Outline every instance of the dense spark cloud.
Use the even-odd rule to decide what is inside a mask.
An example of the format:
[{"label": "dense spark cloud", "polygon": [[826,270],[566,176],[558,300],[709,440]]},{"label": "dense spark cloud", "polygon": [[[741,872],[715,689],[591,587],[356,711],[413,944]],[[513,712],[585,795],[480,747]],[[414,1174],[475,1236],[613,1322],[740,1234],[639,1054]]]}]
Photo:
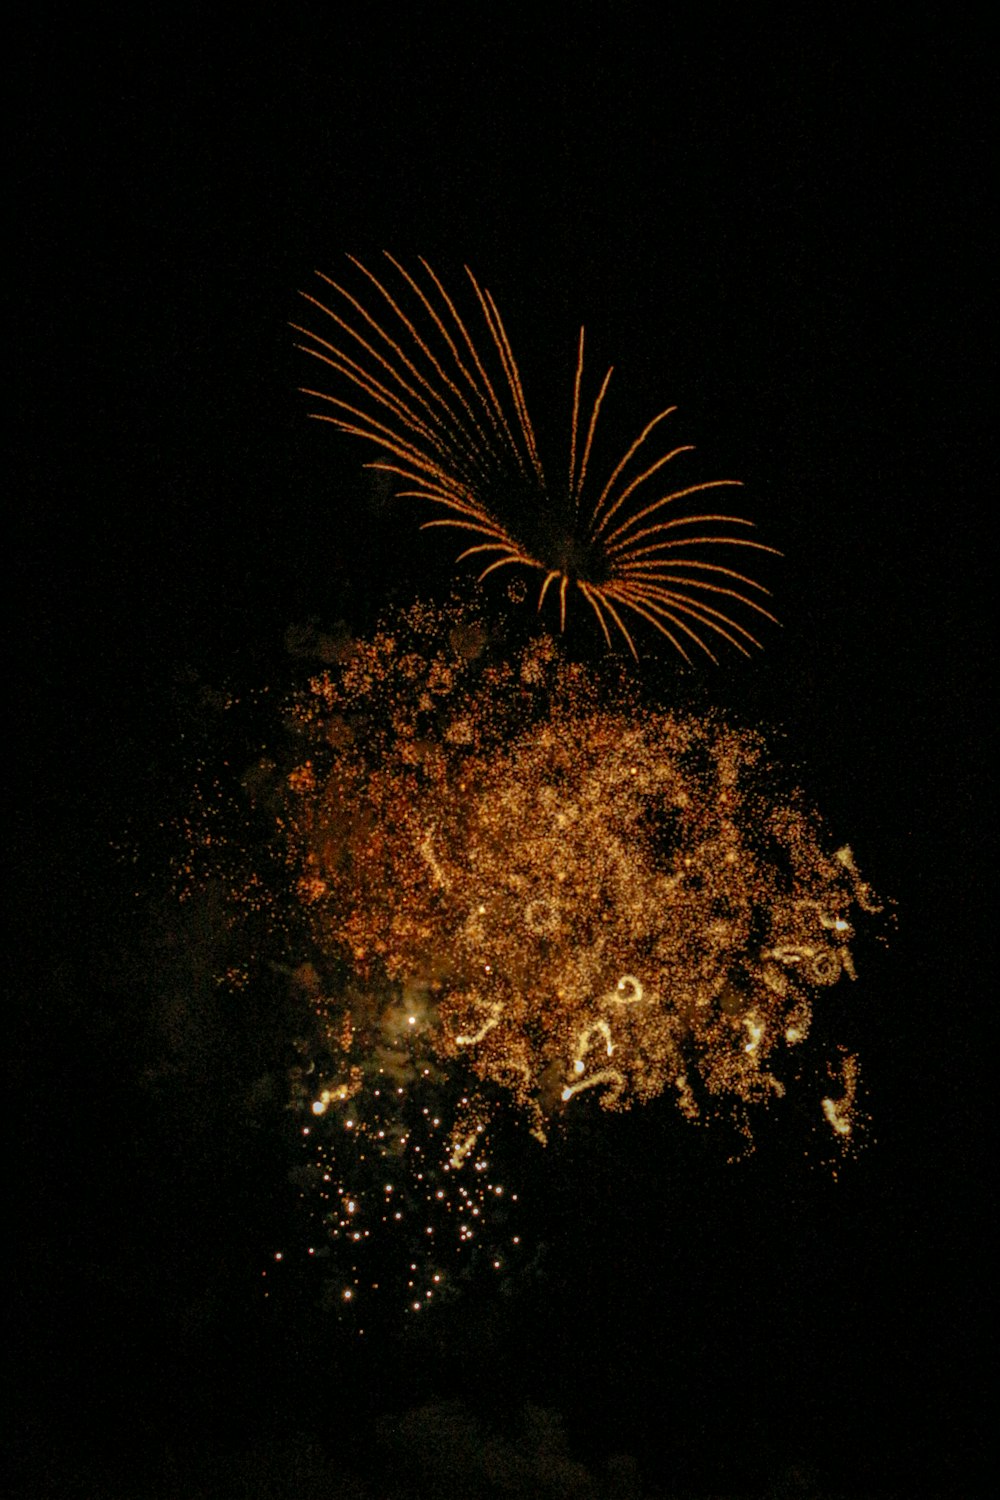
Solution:
[{"label": "dense spark cloud", "polygon": [[[348,257],[362,278],[358,293],[323,275],[325,301],[302,294],[324,319],[323,331],[294,325],[306,341],[301,347],[337,376],[336,392],[307,390],[323,407],[312,415],[374,445],[380,456],[369,465],[400,480],[399,497],[429,501],[437,512],[424,526],[457,530],[471,543],[458,556],[484,564],[480,577],[514,566],[540,574],[539,609],[550,592],[558,599],[560,629],[564,628],[570,590],[587,602],[609,647],[619,634],[635,657],[634,631],[638,620],[656,629],[686,660],[693,646],[715,660],[709,642],[723,639],[742,653],[761,642],[729,612],[734,605],[773,622],[761,599],[768,591],[733,565],[746,551],[775,552],[746,535],[753,523],[716,508],[688,513],[689,498],[740,485],[735,479],[699,481],[686,476],[684,457],[693,447],[679,442],[656,448],[674,405],[652,417],[599,488],[588,477],[596,429],[612,371],[607,371],[587,417],[583,409],[584,330],[580,331],[572,396],[567,477],[553,485],[546,476],[513,350],[495,300],[466,270],[486,332],[478,347],[456,303],[425,260],[422,282],[386,253],[401,285],[394,292],[354,257]],[[677,462],[682,479],[665,481]]]},{"label": "dense spark cloud", "polygon": [[[470,1073],[483,1085],[449,1127],[448,1165],[459,1170],[501,1098],[518,1108],[539,1139],[586,1094],[606,1109],[623,1109],[670,1091],[691,1119],[728,1105],[743,1111],[783,1094],[788,1054],[807,1040],[817,995],[843,977],[854,979],[852,911],[879,909],[848,848],[828,849],[817,817],[795,791],[783,792],[760,735],[711,715],[694,717],[645,707],[623,681],[615,687],[565,658],[548,635],[509,655],[494,649],[482,618],[465,606],[417,606],[394,618],[369,639],[346,643],[294,702],[291,718],[302,752],[284,780],[280,823],[291,877],[318,952],[347,969],[357,990],[393,986],[401,997],[397,1029],[419,1043],[436,1067]],[[313,1097],[316,1114],[354,1092],[350,1060],[357,1032],[372,1033],[365,1009],[340,998],[326,1010],[343,1052]],[[850,1135],[856,1061],[848,1058],[841,1097],[817,1105],[838,1137]],[[384,1042],[394,1023],[388,1011],[381,1021]]]},{"label": "dense spark cloud", "polygon": [[181,885],[227,907],[217,981],[240,990],[280,970],[298,1019],[289,1102],[297,1149],[293,1178],[309,1211],[308,1242],[280,1246],[262,1281],[268,1294],[306,1258],[322,1278],[322,1303],[361,1335],[385,1313],[420,1315],[484,1278],[500,1290],[523,1276],[540,1249],[525,1229],[530,1156],[580,1119],[671,1097],[687,1121],[729,1120],[750,1139],[756,1114],[790,1090],[836,1153],[855,1141],[860,1089],[857,1057],[836,1045],[828,1058],[809,1040],[815,1011],[832,985],[856,978],[851,947],[857,915],[880,910],[849,849],[826,839],[820,819],[771,758],[759,731],[646,702],[621,665],[605,662],[599,673],[571,660],[550,634],[514,647],[476,600],[396,611],[368,638],[290,631],[292,654],[320,664],[283,705],[284,739],[242,777],[252,813],[203,788],[200,816],[188,818]]}]

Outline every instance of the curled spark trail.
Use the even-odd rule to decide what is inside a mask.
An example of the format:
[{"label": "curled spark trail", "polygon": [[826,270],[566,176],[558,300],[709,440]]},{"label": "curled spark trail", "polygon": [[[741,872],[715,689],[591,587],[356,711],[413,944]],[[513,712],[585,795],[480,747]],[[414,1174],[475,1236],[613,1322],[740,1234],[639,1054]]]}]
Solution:
[{"label": "curled spark trail", "polygon": [[610,1057],[614,1050],[611,1029],[604,1020],[599,1020],[585,1027],[578,1040],[576,1054],[573,1064],[573,1072],[579,1074],[584,1073],[586,1065],[584,1060],[590,1045],[591,1038],[597,1033],[604,1038],[606,1054]]},{"label": "curled spark trail", "polygon": [[627,1084],[623,1075],[615,1069],[603,1069],[575,1083],[568,1085],[563,1089],[561,1096],[563,1102],[567,1102],[577,1094],[584,1090],[598,1086],[609,1085],[609,1091],[604,1097],[605,1108],[617,1102]]},{"label": "curled spark trail", "polygon": [[471,1046],[481,1042],[493,1028],[498,1025],[503,1011],[503,1004],[497,1001],[491,1008],[489,1015],[477,1031],[468,1035],[456,1035],[454,1039],[455,1045],[459,1047]]},{"label": "curled spark trail", "polygon": [[623,975],[619,980],[613,992],[604,997],[604,1004],[632,1004],[641,1002],[644,998],[643,985],[634,975]]},{"label": "curled spark trail", "polygon": [[617,637],[637,656],[633,633],[639,621],[657,631],[687,660],[692,647],[715,659],[709,642],[723,640],[745,655],[760,642],[730,609],[777,623],[762,601],[769,591],[732,564],[746,553],[776,551],[746,535],[753,523],[716,508],[692,513],[686,507],[692,497],[740,485],[735,479],[664,482],[664,471],[693,450],[691,444],[660,445],[661,424],[677,410],[671,405],[652,418],[624,453],[599,491],[586,484],[596,429],[612,371],[607,370],[587,417],[583,409],[584,331],[580,331],[572,399],[566,479],[554,486],[544,471],[517,363],[497,304],[467,268],[467,275],[485,331],[478,346],[463,315],[432,268],[422,259],[420,280],[387,253],[386,258],[398,281],[395,290],[354,257],[348,257],[359,278],[358,292],[322,274],[323,298],[301,294],[322,321],[315,327],[294,326],[304,341],[299,347],[335,375],[334,391],[308,389],[305,393],[322,404],[312,415],[371,445],[379,456],[368,464],[399,481],[398,496],[429,503],[436,513],[423,526],[459,532],[468,543],[457,559],[483,564],[480,578],[513,567],[540,575],[538,609],[550,595],[558,601],[560,631],[565,627],[570,593],[586,602],[609,648]]}]

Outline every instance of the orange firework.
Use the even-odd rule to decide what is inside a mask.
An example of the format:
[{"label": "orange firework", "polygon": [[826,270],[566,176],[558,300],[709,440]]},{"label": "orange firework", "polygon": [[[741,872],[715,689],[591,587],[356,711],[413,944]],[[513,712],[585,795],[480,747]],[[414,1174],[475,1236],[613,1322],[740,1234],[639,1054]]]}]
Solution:
[{"label": "orange firework", "polygon": [[406,287],[395,294],[356,258],[348,257],[377,293],[378,318],[348,289],[326,276],[320,277],[336,296],[331,306],[308,294],[302,295],[335,325],[329,337],[293,324],[308,342],[300,346],[337,373],[345,396],[306,390],[327,408],[311,414],[375,445],[383,455],[369,464],[404,481],[398,496],[431,501],[442,513],[423,525],[461,530],[471,543],[458,555],[485,563],[480,578],[512,565],[540,572],[539,609],[553,586],[559,595],[560,628],[564,628],[569,588],[576,587],[593,612],[609,647],[616,629],[637,656],[627,611],[656,628],[687,659],[691,643],[716,660],[704,636],[709,631],[743,652],[760,641],[729,613],[734,602],[774,622],[774,616],[748,591],[769,592],[747,575],[698,554],[703,547],[775,551],[741,533],[753,523],[728,513],[684,513],[683,503],[701,492],[737,486],[737,480],[712,480],[664,488],[660,472],[692,447],[678,444],[653,457],[653,435],[676,406],[660,411],[632,442],[592,502],[584,496],[597,421],[612,372],[608,369],[588,416],[582,411],[584,332],[581,327],[573,394],[566,489],[554,494],[546,480],[513,349],[494,299],[466,267],[488,334],[481,354],[451,296],[426,261],[420,260],[427,279],[424,285],[386,253]]},{"label": "orange firework", "polygon": [[[316,1009],[327,1017],[330,1055],[344,1054],[312,1105],[315,1114],[357,1092],[346,1073],[362,1036],[387,1070],[389,1053],[405,1043],[423,1048],[424,1065],[458,1065],[527,1112],[541,1140],[551,1119],[587,1090],[607,1109],[624,1109],[674,1090],[683,1114],[698,1117],[728,1099],[737,1109],[783,1095],[792,1053],[807,1039],[821,991],[855,974],[853,910],[880,910],[847,845],[829,851],[819,820],[798,792],[780,787],[761,736],[711,715],[687,716],[641,706],[635,693],[568,660],[546,634],[511,655],[497,650],[477,612],[454,603],[443,610],[418,605],[395,615],[370,639],[354,639],[313,679],[289,710],[300,759],[282,777],[279,828],[298,906],[308,915],[319,963],[352,977]],[[843,1096],[822,1101],[827,1122],[839,1136],[850,1136],[854,1086],[845,1073]],[[460,1162],[492,1110],[472,1098],[473,1114],[451,1139]],[[396,1003],[375,999],[398,985]]]}]

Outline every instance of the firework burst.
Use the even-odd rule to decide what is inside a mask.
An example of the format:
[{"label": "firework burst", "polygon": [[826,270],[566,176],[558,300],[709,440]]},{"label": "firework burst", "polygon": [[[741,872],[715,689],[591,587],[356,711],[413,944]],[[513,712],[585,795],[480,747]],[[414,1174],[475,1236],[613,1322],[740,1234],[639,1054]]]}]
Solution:
[{"label": "firework burst", "polygon": [[609,647],[618,634],[636,657],[635,620],[653,626],[689,662],[692,646],[716,660],[709,643],[721,638],[746,655],[760,641],[729,612],[736,606],[774,622],[761,600],[769,591],[729,563],[737,549],[775,552],[744,534],[754,523],[712,507],[692,512],[686,507],[693,497],[740,485],[738,480],[723,479],[673,485],[664,477],[692,445],[661,446],[663,424],[677,409],[668,406],[646,424],[599,488],[589,477],[596,428],[612,371],[608,370],[588,412],[583,401],[584,329],[580,330],[573,391],[566,480],[553,486],[546,477],[511,343],[494,298],[465,268],[486,330],[478,347],[457,305],[426,260],[422,282],[386,253],[403,285],[394,291],[354,257],[348,257],[368,283],[368,302],[322,273],[327,300],[302,294],[329,322],[324,333],[293,324],[306,341],[299,346],[338,375],[337,393],[306,389],[323,407],[311,415],[374,445],[381,455],[368,465],[396,476],[399,497],[430,502],[437,511],[424,527],[457,530],[468,543],[457,558],[484,564],[480,578],[512,566],[541,574],[538,608],[554,591],[564,629],[570,592],[577,591],[593,613]]},{"label": "firework burst", "polygon": [[[798,791],[783,789],[758,732],[731,727],[714,715],[691,717],[641,707],[634,694],[567,662],[549,635],[508,659],[492,650],[482,620],[458,604],[439,611],[418,604],[314,677],[292,710],[303,757],[286,778],[280,823],[297,902],[310,919],[316,951],[331,970],[342,965],[361,989],[400,986],[407,998],[402,1034],[426,1047],[434,1065],[472,1075],[528,1113],[538,1136],[584,1090],[614,1111],[675,1091],[682,1112],[695,1118],[725,1099],[741,1109],[784,1094],[780,1071],[809,1033],[815,996],[844,977],[854,979],[852,909],[879,909],[846,847],[829,852],[819,822]],[[329,1011],[344,1061],[368,1024],[338,998]],[[481,1105],[481,1118],[451,1134],[456,1169],[494,1106]],[[318,1097],[323,1107],[347,1086],[342,1066]],[[850,1131],[847,1104],[836,1117]]]},{"label": "firework burst", "polygon": [[853,1150],[865,1123],[858,1057],[824,1037],[828,990],[855,987],[854,930],[882,908],[846,845],[832,846],[818,814],[773,761],[760,731],[654,705],[618,661],[597,671],[569,658],[550,633],[513,647],[476,600],[393,610],[371,636],[293,636],[320,665],[282,706],[285,747],[249,769],[242,781],[253,814],[206,796],[200,816],[188,818],[180,892],[229,904],[215,981],[240,991],[272,973],[286,974],[297,1025],[289,1097],[298,1151],[293,1176],[311,1210],[308,1244],[278,1248],[263,1283],[266,1296],[302,1258],[316,1260],[325,1304],[362,1334],[380,1306],[419,1314],[475,1282],[508,1287],[536,1264],[519,1191],[533,1153],[597,1110],[618,1112],[668,1097],[691,1122],[727,1118],[750,1143],[755,1118],[790,1091],[811,1114],[824,1155]]}]

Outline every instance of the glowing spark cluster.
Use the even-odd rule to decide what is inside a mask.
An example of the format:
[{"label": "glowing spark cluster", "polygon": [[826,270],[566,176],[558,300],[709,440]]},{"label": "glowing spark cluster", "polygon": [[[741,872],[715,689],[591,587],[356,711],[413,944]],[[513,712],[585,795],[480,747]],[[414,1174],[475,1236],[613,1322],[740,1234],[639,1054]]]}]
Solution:
[{"label": "glowing spark cluster", "polygon": [[[727,1101],[741,1108],[783,1094],[787,1054],[808,1036],[816,995],[843,976],[854,979],[852,908],[879,909],[848,848],[829,852],[818,820],[795,791],[783,792],[760,735],[711,715],[692,717],[645,707],[624,686],[614,689],[564,659],[550,636],[510,656],[495,650],[476,612],[457,605],[438,610],[416,605],[367,640],[355,641],[298,696],[292,716],[303,754],[284,779],[282,826],[291,875],[320,953],[348,970],[358,991],[394,984],[403,998],[396,1021],[379,1023],[422,1045],[437,1067],[457,1066],[477,1076],[489,1097],[512,1100],[544,1141],[552,1118],[586,1094],[615,1110],[671,1092],[690,1118]],[[348,1055],[361,1012],[341,997],[329,1006],[330,1025],[345,1035],[344,1065],[314,1097],[317,1114],[353,1092]],[[471,1119],[451,1124],[446,1160],[456,1172],[474,1153],[487,1106],[473,1099]],[[821,1109],[837,1135],[849,1134],[853,1087]]]},{"label": "glowing spark cluster", "polygon": [[[333,1258],[325,1301],[363,1333],[378,1301],[415,1314],[446,1298],[477,1273],[502,1280],[518,1263],[522,1238],[513,1225],[519,1198],[496,1179],[487,1148],[481,1104],[458,1092],[450,1080],[424,1061],[425,1047],[408,1004],[370,990],[354,992],[349,1021],[343,1007],[321,1002],[316,1013],[329,1067],[339,1067],[344,1081],[335,1087],[316,1086],[316,1043],[302,1044],[303,1064],[293,1072],[293,1103],[310,1122],[301,1126],[303,1164],[296,1173],[304,1199],[320,1211],[326,1232],[319,1255]],[[320,984],[317,972],[307,965],[300,976],[312,990]]]},{"label": "glowing spark cluster", "polygon": [[511,343],[494,298],[466,271],[487,333],[478,348],[457,305],[425,260],[423,282],[386,255],[402,283],[394,291],[351,256],[375,315],[350,289],[323,275],[329,305],[310,295],[304,297],[326,320],[323,333],[295,325],[306,341],[301,347],[337,375],[339,394],[308,390],[324,407],[313,415],[374,445],[381,455],[369,465],[401,480],[400,496],[431,502],[438,514],[424,525],[458,530],[471,542],[459,556],[485,564],[481,577],[514,565],[540,574],[539,609],[551,591],[559,600],[560,629],[564,627],[570,588],[587,602],[609,647],[616,631],[636,656],[633,632],[637,618],[656,628],[687,660],[691,645],[713,657],[705,636],[724,639],[742,653],[759,641],[727,611],[735,604],[773,621],[760,599],[768,590],[729,564],[709,559],[740,549],[774,552],[746,535],[750,521],[716,510],[686,514],[689,497],[739,485],[735,480],[664,482],[662,471],[692,449],[688,443],[655,448],[662,424],[677,408],[659,411],[632,442],[592,500],[586,486],[596,428],[612,371],[606,374],[587,416],[582,405],[584,331],[580,331],[572,401],[566,479],[554,488],[546,477]]}]

